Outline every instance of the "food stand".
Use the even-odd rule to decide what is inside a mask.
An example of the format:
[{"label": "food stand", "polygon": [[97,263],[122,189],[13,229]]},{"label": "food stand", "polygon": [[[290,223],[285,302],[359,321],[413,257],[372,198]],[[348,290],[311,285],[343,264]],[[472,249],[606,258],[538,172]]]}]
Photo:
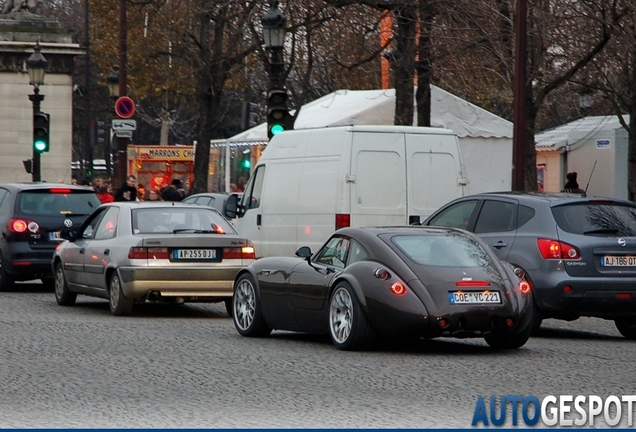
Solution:
[{"label": "food stand", "polygon": [[143,184],[146,190],[159,189],[169,184],[175,179],[180,179],[185,187],[187,192],[192,182],[194,169],[194,146],[168,146],[146,145],[129,145],[127,149],[128,159],[128,174],[136,176],[138,184]]}]

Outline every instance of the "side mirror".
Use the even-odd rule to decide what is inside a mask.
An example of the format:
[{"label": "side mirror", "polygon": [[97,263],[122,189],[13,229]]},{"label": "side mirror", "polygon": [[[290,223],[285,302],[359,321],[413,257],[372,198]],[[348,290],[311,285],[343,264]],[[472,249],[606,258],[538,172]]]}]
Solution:
[{"label": "side mirror", "polygon": [[312,253],[310,247],[306,246],[301,246],[295,253],[295,255],[301,258],[305,258],[306,259],[311,257]]},{"label": "side mirror", "polygon": [[238,209],[238,195],[232,193],[228,198],[225,203],[224,210],[224,215],[229,219],[233,219],[237,217]]},{"label": "side mirror", "polygon": [[77,235],[75,230],[74,230],[65,229],[60,231],[60,237],[63,239],[68,240],[72,242],[77,238]]}]

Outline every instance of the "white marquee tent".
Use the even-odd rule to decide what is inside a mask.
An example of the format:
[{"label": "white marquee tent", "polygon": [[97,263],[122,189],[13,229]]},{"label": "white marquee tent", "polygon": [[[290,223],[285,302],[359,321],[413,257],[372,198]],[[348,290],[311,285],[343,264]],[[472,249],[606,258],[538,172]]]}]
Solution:
[{"label": "white marquee tent", "polygon": [[[435,86],[431,86],[432,100],[431,126],[452,129],[458,136],[463,157],[466,176],[469,180],[469,193],[476,193],[495,190],[510,190],[512,170],[512,140],[513,128],[512,123]],[[357,124],[392,125],[394,120],[395,98],[395,89],[387,90],[339,90],[302,106],[293,129],[304,129]],[[226,140],[215,140],[212,145],[230,145],[267,144],[267,124],[263,123]],[[490,172],[489,178],[476,178],[473,172]],[[510,162],[502,164],[502,160]],[[416,118],[413,125],[417,125]]]}]

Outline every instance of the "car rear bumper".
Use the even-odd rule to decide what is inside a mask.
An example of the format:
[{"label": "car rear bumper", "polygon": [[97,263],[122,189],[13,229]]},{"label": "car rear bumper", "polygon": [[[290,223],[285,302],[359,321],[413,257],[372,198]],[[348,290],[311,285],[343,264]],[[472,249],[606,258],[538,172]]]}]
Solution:
[{"label": "car rear bumper", "polygon": [[26,243],[21,242],[19,243],[9,243],[9,253],[5,255],[2,264],[10,274],[14,275],[20,280],[30,280],[53,275],[51,265],[55,249],[33,249]]},{"label": "car rear bumper", "polygon": [[197,297],[228,298],[232,296],[234,279],[240,268],[199,268],[191,267],[147,268],[123,267],[119,270],[124,296],[128,298],[140,299],[152,294],[164,297]]},{"label": "car rear bumper", "polygon": [[539,307],[546,317],[565,318],[575,319],[579,316],[590,316],[610,319],[636,316],[636,278],[589,278],[571,278],[559,281],[552,287],[546,288],[535,285],[535,298]]}]

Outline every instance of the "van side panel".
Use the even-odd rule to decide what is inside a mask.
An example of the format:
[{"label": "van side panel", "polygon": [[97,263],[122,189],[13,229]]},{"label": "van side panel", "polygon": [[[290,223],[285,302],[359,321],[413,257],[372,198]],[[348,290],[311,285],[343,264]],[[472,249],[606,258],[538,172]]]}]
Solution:
[{"label": "van side panel", "polygon": [[404,225],[406,221],[406,188],[405,173],[406,167],[404,133],[379,133],[353,132],[350,179],[351,201],[351,226],[396,225]]},{"label": "van side panel", "polygon": [[455,136],[449,135],[440,135],[406,134],[407,168],[407,186],[408,192],[407,213],[410,217],[409,223],[414,221],[419,215],[419,221],[423,220],[434,211],[450,200],[464,195],[464,187],[460,184],[463,179],[459,145]]}]

